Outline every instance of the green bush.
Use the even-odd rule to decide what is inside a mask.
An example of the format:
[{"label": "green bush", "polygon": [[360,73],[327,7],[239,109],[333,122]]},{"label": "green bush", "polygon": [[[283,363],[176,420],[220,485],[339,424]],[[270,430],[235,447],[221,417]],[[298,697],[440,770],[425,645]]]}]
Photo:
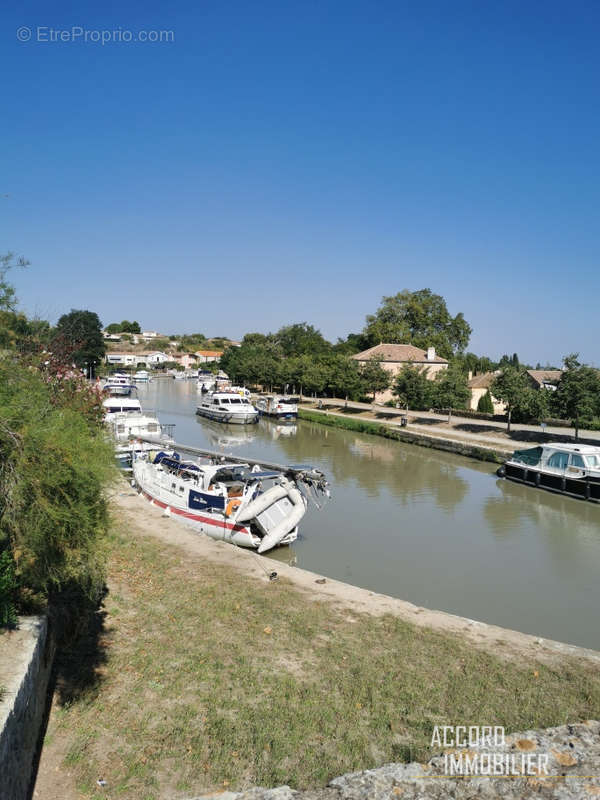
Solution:
[{"label": "green bush", "polygon": [[9,551],[6,549],[0,552],[0,627],[14,627],[17,622],[17,617],[15,605],[15,599],[17,584],[14,572],[14,565],[12,557]]},{"label": "green bush", "polygon": [[95,402],[83,382],[79,392],[69,376],[52,376],[43,373],[33,365],[26,366],[12,359],[3,359],[0,363],[0,550],[11,549],[20,607],[26,611],[39,610],[49,602],[59,602],[68,593],[71,606],[78,597],[82,602],[91,601],[100,594],[104,580],[104,541],[108,526],[108,517],[104,487],[115,473],[114,454],[95,413],[85,413]]},{"label": "green bush", "polygon": [[489,390],[479,399],[477,407],[477,411],[484,413],[490,414],[494,414],[494,409],[492,399]]}]

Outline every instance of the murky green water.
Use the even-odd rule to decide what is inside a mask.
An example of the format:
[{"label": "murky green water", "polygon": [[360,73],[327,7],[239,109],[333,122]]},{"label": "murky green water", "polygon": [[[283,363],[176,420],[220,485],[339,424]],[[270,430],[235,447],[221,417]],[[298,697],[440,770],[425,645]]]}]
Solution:
[{"label": "murky green water", "polygon": [[155,408],[162,422],[176,423],[175,438],[179,442],[285,463],[310,463],[326,472],[332,484],[332,498],[321,512],[312,506],[301,524],[301,537],[292,547],[275,550],[273,558],[411,602],[549,638],[600,649],[600,507],[497,479],[494,466],[461,457],[305,422],[290,426],[263,419],[255,426],[225,426],[195,417],[197,394],[195,382],[156,381],[139,390],[143,408]]}]

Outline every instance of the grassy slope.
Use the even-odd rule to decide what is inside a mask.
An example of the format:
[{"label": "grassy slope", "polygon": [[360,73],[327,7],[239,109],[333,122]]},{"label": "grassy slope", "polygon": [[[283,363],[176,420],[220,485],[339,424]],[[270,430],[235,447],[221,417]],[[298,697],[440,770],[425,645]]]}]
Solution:
[{"label": "grassy slope", "polygon": [[334,608],[329,603],[313,602],[287,582],[263,583],[156,541],[122,534],[114,534],[103,640],[107,655],[99,683],[53,715],[48,738],[61,741],[60,748],[83,796],[106,797],[106,790],[95,786],[99,775],[106,779],[111,798],[149,798],[187,796],[213,789],[288,783],[294,787],[322,786],[335,775],[396,760],[426,760],[433,724],[497,724],[513,730],[557,724],[600,716],[600,677],[589,665],[569,663],[554,669],[538,664],[508,664],[470,647],[458,638],[413,627],[393,617],[376,618]]}]

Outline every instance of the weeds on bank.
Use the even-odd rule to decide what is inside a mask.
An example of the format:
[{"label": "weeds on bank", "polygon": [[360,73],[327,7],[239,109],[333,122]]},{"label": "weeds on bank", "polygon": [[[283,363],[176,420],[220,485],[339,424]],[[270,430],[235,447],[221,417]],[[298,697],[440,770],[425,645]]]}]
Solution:
[{"label": "weeds on bank", "polygon": [[110,592],[106,599],[106,634],[112,638],[99,685],[59,712],[50,731],[68,746],[67,760],[85,796],[105,797],[95,782],[101,776],[107,781],[111,798],[144,798],[175,797],[254,785],[273,786],[285,783],[297,788],[322,786],[338,774],[400,760],[427,760],[434,724],[492,724],[505,726],[507,731],[561,724],[600,715],[600,676],[587,665],[570,662],[553,669],[538,663],[515,665],[475,650],[459,638],[414,627],[392,616],[378,618],[339,609],[311,599],[284,580],[266,584],[149,539],[114,536],[110,566]]}]

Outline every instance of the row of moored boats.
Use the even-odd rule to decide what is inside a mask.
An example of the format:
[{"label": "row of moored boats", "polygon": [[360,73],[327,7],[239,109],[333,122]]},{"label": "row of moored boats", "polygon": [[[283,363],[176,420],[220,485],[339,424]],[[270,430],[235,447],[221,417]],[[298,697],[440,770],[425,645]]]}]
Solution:
[{"label": "row of moored boats", "polygon": [[[197,456],[188,459],[175,449],[171,426],[162,426],[155,414],[142,411],[136,387],[126,376],[117,375],[103,385],[105,420],[113,437],[120,466],[132,473],[133,483],[148,500],[199,531],[212,537],[263,553],[279,545],[289,544],[297,538],[299,525],[312,498],[319,507],[319,497],[329,497],[329,485],[323,473],[307,465],[277,465],[261,463],[209,451],[187,448]],[[252,404],[246,390],[233,388],[223,391],[203,391],[197,414],[228,423],[257,422],[260,413]],[[291,420],[297,416],[297,406],[291,401],[285,410]],[[276,407],[283,398],[270,395],[262,398]],[[200,412],[204,405],[211,413]]]}]

